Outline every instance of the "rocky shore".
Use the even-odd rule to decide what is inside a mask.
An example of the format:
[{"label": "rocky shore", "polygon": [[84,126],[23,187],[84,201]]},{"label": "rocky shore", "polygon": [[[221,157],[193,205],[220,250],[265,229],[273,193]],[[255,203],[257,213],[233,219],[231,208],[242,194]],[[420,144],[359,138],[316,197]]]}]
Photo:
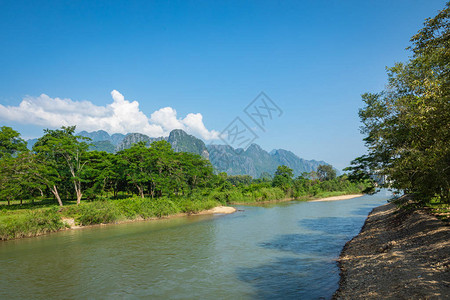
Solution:
[{"label": "rocky shore", "polygon": [[332,299],[450,299],[450,228],[437,218],[422,211],[399,211],[394,204],[387,204],[376,208],[370,213],[360,233],[345,245],[338,262],[341,270],[341,279],[339,288]]}]

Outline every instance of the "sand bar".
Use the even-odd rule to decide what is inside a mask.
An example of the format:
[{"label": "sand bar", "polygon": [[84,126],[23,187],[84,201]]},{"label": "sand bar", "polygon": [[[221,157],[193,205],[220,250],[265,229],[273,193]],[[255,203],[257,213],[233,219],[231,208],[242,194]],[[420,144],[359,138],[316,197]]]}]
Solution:
[{"label": "sand bar", "polygon": [[350,195],[346,195],[336,196],[324,198],[317,199],[308,201],[309,202],[317,202],[328,201],[332,201],[345,200],[360,197],[364,195],[362,194],[354,194]]}]

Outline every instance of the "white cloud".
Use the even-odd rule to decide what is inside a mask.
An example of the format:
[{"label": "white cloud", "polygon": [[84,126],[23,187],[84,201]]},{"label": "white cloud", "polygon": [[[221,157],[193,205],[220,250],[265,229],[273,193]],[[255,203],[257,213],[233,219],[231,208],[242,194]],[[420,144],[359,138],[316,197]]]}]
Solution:
[{"label": "white cloud", "polygon": [[174,129],[182,129],[189,133],[206,140],[217,139],[220,132],[213,130],[209,131],[203,123],[203,116],[199,113],[190,113],[184,118],[178,118],[176,110],[170,107],[165,107],[153,112],[149,118],[140,110],[138,101],[127,101],[122,94],[114,89],[111,93],[114,102],[105,106],[98,106],[89,101],[74,101],[70,99],[52,98],[44,94],[37,97],[25,97],[18,106],[4,106],[0,104],[0,120],[4,120],[53,128],[57,128],[61,126],[77,125],[77,130],[93,131],[102,129],[110,133],[124,133],[139,132],[153,137],[166,136]]}]

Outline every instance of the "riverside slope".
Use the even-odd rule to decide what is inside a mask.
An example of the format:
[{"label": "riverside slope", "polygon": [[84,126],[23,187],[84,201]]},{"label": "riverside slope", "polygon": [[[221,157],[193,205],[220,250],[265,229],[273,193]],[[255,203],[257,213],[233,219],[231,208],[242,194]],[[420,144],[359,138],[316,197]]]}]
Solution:
[{"label": "riverside slope", "polygon": [[449,279],[450,263],[450,228],[433,216],[421,211],[399,211],[394,204],[387,204],[376,208],[370,213],[360,233],[345,245],[339,260],[341,275],[340,287],[333,297],[335,299],[450,299],[450,283]]}]

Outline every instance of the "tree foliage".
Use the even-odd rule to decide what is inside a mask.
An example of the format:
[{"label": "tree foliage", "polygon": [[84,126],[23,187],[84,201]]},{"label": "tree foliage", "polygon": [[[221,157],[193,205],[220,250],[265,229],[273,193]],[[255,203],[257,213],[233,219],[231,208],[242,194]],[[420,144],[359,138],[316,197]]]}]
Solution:
[{"label": "tree foliage", "polygon": [[[60,209],[62,211],[70,210],[87,218],[81,222],[107,222],[112,220],[107,215],[118,209],[128,217],[139,215],[146,217],[165,214],[177,207],[183,207],[183,211],[197,211],[203,207],[210,208],[215,202],[226,203],[267,201],[290,197],[306,197],[322,195],[324,193],[349,193],[360,192],[365,184],[360,182],[351,183],[344,177],[327,176],[334,172],[331,166],[324,168],[322,182],[317,179],[318,173],[314,171],[294,179],[293,170],[285,166],[279,166],[272,178],[271,174],[264,174],[263,178],[255,179],[248,175],[228,176],[225,172],[215,175],[211,163],[200,155],[184,152],[175,152],[167,141],[157,141],[149,145],[144,142],[135,144],[130,148],[114,154],[101,151],[88,151],[87,145],[81,137],[75,135],[75,126],[53,130],[45,130],[43,136],[35,143],[33,150],[15,151],[13,155],[5,155],[0,160],[0,199],[10,201],[20,199],[33,199],[38,196],[53,196],[61,207],[66,200],[76,200],[79,205],[82,198],[88,200],[118,198],[124,197],[122,204],[100,204],[95,212],[86,211],[86,204],[79,209],[70,208]],[[141,200],[137,201],[133,194],[138,195]]]},{"label": "tree foliage", "polygon": [[450,176],[450,95],[449,91],[450,73],[450,5],[448,2],[446,6],[436,17],[425,20],[424,28],[411,38],[412,57],[408,62],[396,64],[388,70],[388,88],[380,93],[367,93],[361,96],[365,106],[358,112],[362,123],[361,131],[365,136],[364,141],[368,149],[368,154],[354,160],[349,170],[353,171],[352,176],[360,178],[370,175],[381,175],[386,177],[385,185],[397,189],[416,194],[423,204],[437,196],[444,202],[449,202]]},{"label": "tree foliage", "polygon": [[318,169],[317,167],[317,173],[320,181],[330,180],[334,179],[336,176],[336,172],[331,165],[319,165]]},{"label": "tree foliage", "polygon": [[11,156],[16,153],[26,150],[26,142],[21,138],[19,133],[11,128],[3,125],[0,129],[0,159],[6,156]]}]

